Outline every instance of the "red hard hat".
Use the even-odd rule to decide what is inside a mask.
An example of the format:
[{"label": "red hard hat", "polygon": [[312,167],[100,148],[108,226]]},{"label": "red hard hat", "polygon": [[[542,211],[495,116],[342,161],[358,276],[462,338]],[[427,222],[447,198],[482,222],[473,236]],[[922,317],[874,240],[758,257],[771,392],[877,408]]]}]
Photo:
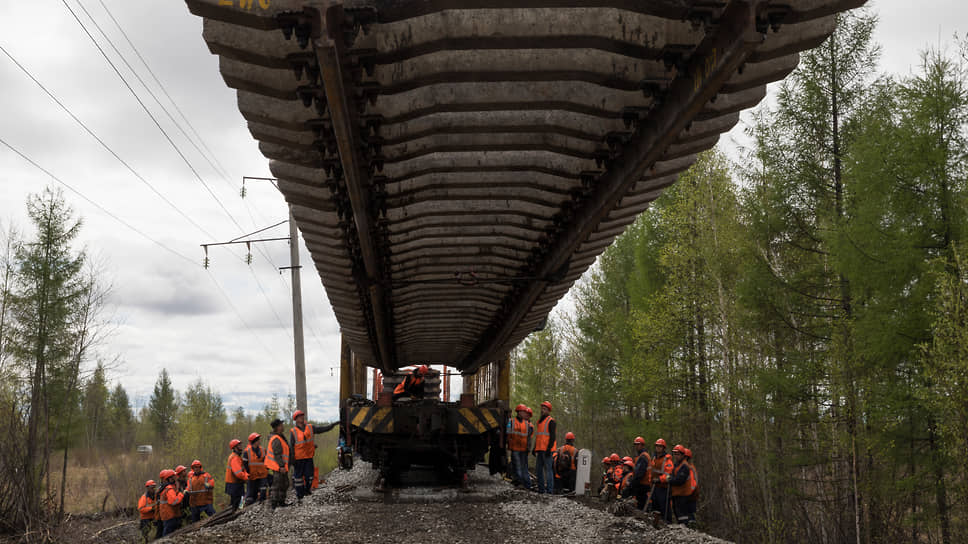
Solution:
[{"label": "red hard hat", "polygon": [[248,440],[249,442],[253,442],[261,437],[261,435],[257,433],[253,432],[248,436]]},{"label": "red hard hat", "polygon": [[193,460],[191,464],[191,467],[201,467],[202,465],[203,464],[199,460],[195,459],[197,460]]},{"label": "red hard hat", "polygon": [[529,409],[523,404],[518,404],[515,408],[515,412],[527,411]]},{"label": "red hard hat", "polygon": [[296,410],[292,415],[292,419],[294,420],[301,416],[304,416],[305,414],[304,412],[300,410]]},{"label": "red hard hat", "polygon": [[661,438],[659,438],[655,443],[656,446],[660,446],[666,447],[667,445],[665,440]]},{"label": "red hard hat", "polygon": [[603,457],[602,462],[604,464],[609,462],[610,460],[611,459],[607,456],[605,457]]},{"label": "red hard hat", "polygon": [[525,410],[527,414],[532,415],[533,415],[533,412],[531,408],[526,406],[525,405]]},{"label": "red hard hat", "polygon": [[241,441],[237,439],[232,439],[229,444],[230,449],[234,448],[238,445],[241,444]]},{"label": "red hard hat", "polygon": [[630,456],[626,456],[621,459],[625,462],[633,462],[633,460]]},{"label": "red hard hat", "polygon": [[159,474],[159,478],[162,480],[166,480],[171,477],[174,476],[174,472],[170,469],[163,469]]},{"label": "red hard hat", "polygon": [[186,467],[182,465],[178,465],[174,470],[175,475],[179,475],[182,473],[186,470]]},{"label": "red hard hat", "polygon": [[612,453],[609,457],[609,461],[612,462],[621,462],[621,459],[617,453]]},{"label": "red hard hat", "polygon": [[575,438],[575,436],[573,432],[567,432],[565,436],[565,439],[568,440],[574,440]]},{"label": "red hard hat", "polygon": [[683,453],[681,454],[685,455],[685,449],[681,444],[677,444],[673,449],[674,454],[676,452]]},{"label": "red hard hat", "polygon": [[153,480],[149,480],[145,482],[145,487],[153,487],[157,485],[155,481]]},{"label": "red hard hat", "polygon": [[632,460],[626,460],[625,462],[624,460],[624,465],[628,466],[629,467],[633,467],[634,469],[634,464]]},{"label": "red hard hat", "polygon": [[685,448],[685,455],[686,457],[691,459],[692,458],[692,454],[691,449],[687,448]]},{"label": "red hard hat", "polygon": [[639,436],[634,439],[633,443],[637,445],[640,444],[644,445],[645,443],[645,441],[643,437]]},{"label": "red hard hat", "polygon": [[429,369],[426,365],[421,365],[421,366],[417,368],[417,372],[421,375],[425,375],[428,373]]},{"label": "red hard hat", "polygon": [[550,412],[552,409],[552,405],[549,401],[545,401],[541,403],[542,408],[543,407],[547,407]]}]

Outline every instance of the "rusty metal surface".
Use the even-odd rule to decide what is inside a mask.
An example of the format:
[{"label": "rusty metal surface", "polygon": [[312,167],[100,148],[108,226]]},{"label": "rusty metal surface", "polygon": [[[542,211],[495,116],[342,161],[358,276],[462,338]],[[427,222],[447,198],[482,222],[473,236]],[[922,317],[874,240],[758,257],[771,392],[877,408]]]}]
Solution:
[{"label": "rusty metal surface", "polygon": [[703,151],[737,123],[739,112],[761,101],[767,83],[779,80],[795,68],[799,51],[818,45],[833,30],[836,13],[863,4],[863,0],[654,0],[288,0],[254,1],[186,0],[190,10],[204,18],[203,34],[228,86],[238,89],[239,107],[293,210],[346,339],[355,354],[372,365],[388,370],[416,362],[445,363],[467,373],[504,355],[545,320],[548,312],[603,250]]}]

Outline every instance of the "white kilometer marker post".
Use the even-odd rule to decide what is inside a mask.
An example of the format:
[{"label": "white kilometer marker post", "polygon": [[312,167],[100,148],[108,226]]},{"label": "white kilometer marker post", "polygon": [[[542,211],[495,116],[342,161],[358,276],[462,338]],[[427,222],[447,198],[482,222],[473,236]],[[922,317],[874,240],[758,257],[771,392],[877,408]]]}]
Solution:
[{"label": "white kilometer marker post", "polygon": [[587,488],[590,482],[590,476],[592,453],[590,450],[582,449],[578,453],[575,495],[584,495]]}]

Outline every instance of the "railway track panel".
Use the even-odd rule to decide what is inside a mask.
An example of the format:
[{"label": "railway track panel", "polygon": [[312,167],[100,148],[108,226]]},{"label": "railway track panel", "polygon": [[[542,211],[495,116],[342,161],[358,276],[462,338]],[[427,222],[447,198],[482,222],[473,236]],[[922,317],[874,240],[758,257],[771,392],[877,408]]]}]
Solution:
[{"label": "railway track panel", "polygon": [[204,18],[203,34],[227,84],[237,90],[240,109],[292,208],[348,344],[361,359],[387,371],[414,362],[446,363],[468,374],[505,354],[544,322],[549,311],[603,250],[706,149],[738,122],[739,113],[764,98],[766,84],[783,78],[796,67],[799,52],[820,44],[834,29],[836,13],[864,4],[864,0],[585,0],[186,0],[190,11]]}]

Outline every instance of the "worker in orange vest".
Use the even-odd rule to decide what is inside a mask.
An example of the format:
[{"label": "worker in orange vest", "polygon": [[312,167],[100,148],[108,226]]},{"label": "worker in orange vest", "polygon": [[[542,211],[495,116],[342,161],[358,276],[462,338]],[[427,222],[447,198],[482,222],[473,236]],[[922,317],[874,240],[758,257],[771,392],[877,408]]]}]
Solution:
[{"label": "worker in orange vest", "polygon": [[272,509],[282,506],[291,506],[285,502],[289,482],[290,446],[284,436],[284,422],[277,418],[270,423],[272,430],[267,446],[265,465],[270,472],[271,486],[270,504]]},{"label": "worker in orange vest", "polygon": [[261,437],[258,433],[252,432],[248,438],[249,444],[244,451],[242,455],[243,467],[249,475],[245,500],[246,507],[256,502],[262,502],[266,499],[267,491],[267,486],[268,470],[265,466],[264,461],[266,454],[259,444]]},{"label": "worker in orange vest", "polygon": [[695,515],[697,510],[699,495],[699,477],[698,472],[692,460],[693,456],[691,449],[685,447],[685,457],[690,469],[692,472],[692,478],[694,481],[696,486],[692,494],[687,497],[687,510],[689,518],[687,524],[691,527],[696,524],[696,519]]},{"label": "worker in orange vest", "polygon": [[241,456],[243,449],[241,441],[237,439],[232,439],[229,444],[231,452],[227,460],[225,478],[225,493],[229,495],[230,499],[230,506],[233,511],[238,509],[244,493],[244,484],[249,478],[248,473],[243,469]]},{"label": "worker in orange vest", "polygon": [[629,457],[625,457],[622,465],[624,466],[622,479],[619,485],[619,495],[624,498],[631,496],[632,492],[632,484],[634,472],[634,461]]},{"label": "worker in orange vest", "polygon": [[633,444],[638,454],[634,462],[633,475],[630,491],[636,498],[636,507],[640,510],[644,509],[648,498],[648,494],[651,487],[651,457],[647,451],[646,442],[643,437],[639,436],[634,439]]},{"label": "worker in orange vest", "polygon": [[671,521],[670,517],[671,513],[668,508],[669,498],[668,491],[669,483],[674,466],[672,458],[666,451],[666,441],[660,437],[655,443],[655,449],[651,464],[652,496],[651,507],[653,511],[659,512],[666,521]]},{"label": "worker in orange vest", "polygon": [[607,456],[602,458],[602,472],[600,484],[598,488],[597,493],[600,495],[605,486],[607,481],[610,477],[611,465],[610,458],[611,457]]},{"label": "worker in orange vest", "polygon": [[155,528],[154,519],[156,515],[157,506],[156,501],[156,484],[154,480],[148,480],[145,484],[145,493],[139,498],[138,507],[140,522],[139,528],[142,537],[141,542],[146,543],[152,539],[151,534]]},{"label": "worker in orange vest", "polygon": [[175,481],[175,472],[170,469],[165,469],[160,472],[159,477],[162,481],[162,486],[158,495],[158,510],[160,519],[163,525],[162,536],[167,536],[179,528],[181,523],[180,508],[184,495],[177,490],[177,484]]},{"label": "worker in orange vest", "polygon": [[555,462],[555,470],[559,478],[556,483],[560,483],[560,489],[555,489],[559,493],[567,493],[575,490],[576,472],[576,463],[578,451],[574,444],[575,440],[575,435],[571,432],[567,432],[565,436],[565,444],[558,450]]},{"label": "worker in orange vest", "polygon": [[556,437],[556,422],[551,415],[552,407],[550,401],[543,401],[541,405],[541,415],[535,428],[535,444],[531,454],[536,455],[537,493],[549,494],[553,493],[554,478],[552,456],[557,448]]},{"label": "worker in orange vest", "polygon": [[191,520],[193,523],[199,521],[201,513],[205,513],[208,517],[215,516],[215,511],[213,506],[214,484],[214,479],[209,473],[203,470],[201,462],[197,459],[192,461],[191,466],[192,470],[188,477],[188,481],[185,493],[188,495],[188,501],[190,508]]},{"label": "worker in orange vest", "polygon": [[425,365],[421,365],[413,370],[395,388],[393,394],[393,400],[397,400],[403,397],[409,397],[412,399],[423,399],[425,395],[425,381],[430,369]]},{"label": "worker in orange vest", "polygon": [[311,494],[314,475],[314,464],[313,459],[316,447],[313,436],[328,431],[336,426],[338,422],[320,426],[310,424],[306,425],[306,414],[301,410],[297,410],[292,414],[295,425],[290,432],[289,445],[292,452],[292,459],[291,463],[293,476],[293,482],[296,492],[297,500],[301,502],[302,497]]},{"label": "worker in orange vest", "polygon": [[508,420],[506,431],[508,449],[511,454],[511,476],[514,484],[530,489],[531,485],[528,467],[528,449],[531,437],[532,427],[526,418],[527,414],[527,407],[523,404],[518,404],[515,409],[516,417]]},{"label": "worker in orange vest", "polygon": [[[183,465],[178,465],[174,470],[175,474],[177,489],[179,493],[184,493],[187,487],[188,469]],[[187,499],[181,503],[181,517],[182,525],[186,525],[190,517],[190,509]]]},{"label": "worker in orange vest", "polygon": [[672,504],[676,517],[676,522],[686,524],[690,521],[688,499],[697,490],[697,482],[685,455],[685,448],[681,445],[676,445],[673,449],[674,468],[669,482]]}]

